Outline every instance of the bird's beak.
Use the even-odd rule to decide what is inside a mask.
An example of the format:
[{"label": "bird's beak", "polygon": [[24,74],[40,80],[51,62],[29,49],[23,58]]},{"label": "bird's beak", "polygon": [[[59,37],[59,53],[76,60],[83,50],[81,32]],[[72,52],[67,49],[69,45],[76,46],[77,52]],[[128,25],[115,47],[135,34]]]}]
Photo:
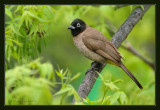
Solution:
[{"label": "bird's beak", "polygon": [[71,25],[66,29],[75,29],[75,27]]}]

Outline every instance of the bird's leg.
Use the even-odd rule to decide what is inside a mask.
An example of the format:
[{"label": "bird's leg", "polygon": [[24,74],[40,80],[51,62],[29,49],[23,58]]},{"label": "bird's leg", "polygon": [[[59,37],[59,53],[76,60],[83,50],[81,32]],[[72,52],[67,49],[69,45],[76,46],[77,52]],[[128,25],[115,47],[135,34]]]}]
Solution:
[{"label": "bird's leg", "polygon": [[95,67],[93,69],[94,71],[98,71],[99,73],[101,66],[102,68],[103,64],[96,62]]},{"label": "bird's leg", "polygon": [[98,63],[95,61],[91,63],[91,67],[94,63]]},{"label": "bird's leg", "polygon": [[96,63],[95,61],[91,63],[91,68],[87,70],[86,74],[87,72],[88,74],[88,72],[93,70],[94,67],[95,69],[95,67],[97,63],[97,61]]},{"label": "bird's leg", "polygon": [[85,75],[90,71],[98,71],[100,67],[101,65],[102,67],[102,64],[95,61],[91,63],[91,68],[87,70],[87,73],[86,71]]}]

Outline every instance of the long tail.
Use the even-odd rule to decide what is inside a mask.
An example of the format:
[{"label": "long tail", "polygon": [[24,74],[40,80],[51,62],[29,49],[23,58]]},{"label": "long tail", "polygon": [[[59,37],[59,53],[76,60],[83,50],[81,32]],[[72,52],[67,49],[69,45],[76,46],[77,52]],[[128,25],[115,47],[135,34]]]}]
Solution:
[{"label": "long tail", "polygon": [[142,86],[139,82],[134,76],[125,66],[122,62],[120,66],[127,74],[137,85],[140,89],[144,89],[143,88]]}]

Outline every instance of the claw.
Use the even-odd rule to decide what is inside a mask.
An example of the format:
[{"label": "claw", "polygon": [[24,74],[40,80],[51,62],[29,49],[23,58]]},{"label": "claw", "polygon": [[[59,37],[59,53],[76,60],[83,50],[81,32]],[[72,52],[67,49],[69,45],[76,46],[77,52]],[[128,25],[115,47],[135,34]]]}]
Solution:
[{"label": "claw", "polygon": [[99,70],[99,66],[103,65],[99,63],[94,61],[94,62],[91,63],[91,68],[87,70],[87,73],[86,71],[85,76],[88,72],[93,71],[98,71]]}]

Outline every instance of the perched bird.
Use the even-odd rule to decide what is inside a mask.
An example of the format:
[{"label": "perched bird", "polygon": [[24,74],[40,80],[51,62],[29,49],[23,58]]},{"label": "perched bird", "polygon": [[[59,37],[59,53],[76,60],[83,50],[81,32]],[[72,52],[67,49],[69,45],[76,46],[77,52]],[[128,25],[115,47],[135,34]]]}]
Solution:
[{"label": "perched bird", "polygon": [[113,44],[108,40],[107,39],[102,33],[86,24],[85,22],[80,19],[75,19],[68,28],[69,29],[71,30],[71,33],[73,37],[73,41],[75,45],[83,55],[89,59],[97,62],[102,64],[107,63],[115,65],[123,69],[127,74],[137,85],[140,89],[143,89],[142,85],[139,82],[133,75],[125,66],[122,62],[121,60],[122,56],[121,55]]}]

